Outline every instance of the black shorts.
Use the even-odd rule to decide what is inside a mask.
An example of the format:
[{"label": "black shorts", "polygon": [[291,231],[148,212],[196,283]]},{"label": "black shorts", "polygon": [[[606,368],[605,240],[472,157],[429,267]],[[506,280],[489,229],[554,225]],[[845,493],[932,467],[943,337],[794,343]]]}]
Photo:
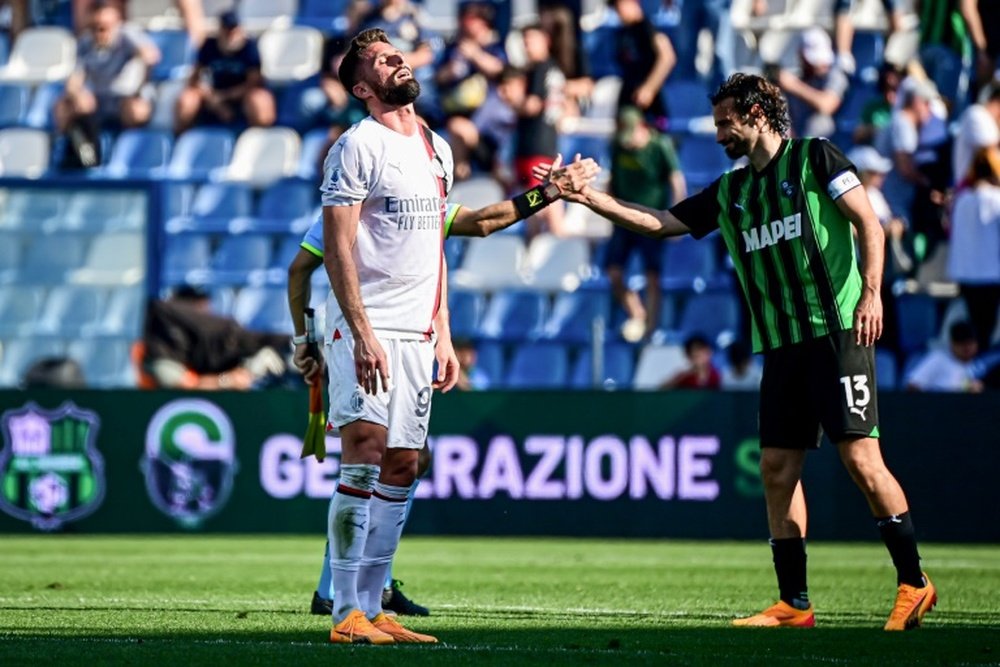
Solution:
[{"label": "black shorts", "polygon": [[604,261],[604,268],[613,267],[626,268],[630,257],[633,252],[638,252],[642,259],[643,271],[649,273],[660,273],[662,266],[662,258],[664,251],[663,241],[652,238],[615,226],[607,246]]},{"label": "black shorts", "polygon": [[765,353],[760,395],[759,425],[761,446],[791,449],[817,448],[824,430],[834,443],[861,437],[878,437],[878,416],[874,362],[874,348],[857,345],[854,331],[846,330],[806,342],[787,346]]}]

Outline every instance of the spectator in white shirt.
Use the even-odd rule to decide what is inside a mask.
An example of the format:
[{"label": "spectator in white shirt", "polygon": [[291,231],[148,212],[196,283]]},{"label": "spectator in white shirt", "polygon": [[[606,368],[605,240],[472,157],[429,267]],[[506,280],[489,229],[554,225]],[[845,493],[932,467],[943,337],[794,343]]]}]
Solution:
[{"label": "spectator in white shirt", "polygon": [[953,161],[954,183],[961,183],[966,176],[975,152],[981,148],[1000,145],[1000,79],[985,89],[981,103],[970,106],[961,117],[953,147]]},{"label": "spectator in white shirt", "polygon": [[971,324],[966,321],[959,321],[951,325],[949,332],[950,345],[948,350],[936,349],[929,352],[910,373],[906,381],[907,390],[938,392],[964,392],[977,393],[982,391],[983,383],[975,377],[973,360],[979,351],[975,332]]}]

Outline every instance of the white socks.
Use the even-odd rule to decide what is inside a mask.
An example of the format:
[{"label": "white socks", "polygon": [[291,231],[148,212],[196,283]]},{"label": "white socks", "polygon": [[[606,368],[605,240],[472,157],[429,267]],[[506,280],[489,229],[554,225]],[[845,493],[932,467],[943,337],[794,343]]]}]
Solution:
[{"label": "white socks", "polygon": [[378,465],[362,464],[346,464],[341,466],[340,480],[329,509],[328,524],[328,536],[330,548],[330,560],[334,594],[333,623],[340,623],[352,609],[362,609],[359,599],[358,590],[359,565],[365,552],[365,546],[371,520],[369,507],[380,469]]},{"label": "white socks", "polygon": [[368,618],[372,618],[382,611],[381,598],[385,580],[400,540],[406,517],[407,501],[411,487],[399,487],[376,482],[370,503],[370,527],[357,579],[358,596],[362,609]]}]

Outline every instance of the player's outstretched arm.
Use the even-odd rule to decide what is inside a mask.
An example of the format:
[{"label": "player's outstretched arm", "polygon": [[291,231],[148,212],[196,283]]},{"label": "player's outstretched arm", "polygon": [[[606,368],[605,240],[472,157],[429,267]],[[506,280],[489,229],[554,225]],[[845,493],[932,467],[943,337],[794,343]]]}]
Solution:
[{"label": "player's outstretched arm", "polygon": [[314,272],[323,262],[321,257],[300,247],[288,268],[288,303],[294,331],[294,346],[293,363],[303,375],[306,382],[311,383],[316,375],[322,371],[322,358],[316,359],[308,354],[308,343],[305,339],[306,332],[305,323],[305,310],[309,303],[311,292],[311,277]]},{"label": "player's outstretched arm", "polygon": [[687,234],[692,231],[682,222],[668,211],[655,209],[617,199],[592,187],[591,180],[585,180],[567,167],[557,167],[553,165],[536,167],[534,175],[539,178],[547,177],[552,183],[557,185],[564,199],[583,204],[617,225],[644,235],[656,238],[665,238]]},{"label": "player's outstretched arm", "polygon": [[[550,184],[546,181],[541,185],[513,198],[475,210],[471,210],[463,207],[458,211],[450,229],[450,236],[473,236],[484,237],[508,227],[516,222],[537,212],[563,194],[546,187]],[[592,181],[600,171],[599,165],[590,158],[583,159],[578,155],[576,161],[565,167],[568,173],[586,182]],[[557,156],[553,164],[557,169],[561,164],[561,156]]]}]

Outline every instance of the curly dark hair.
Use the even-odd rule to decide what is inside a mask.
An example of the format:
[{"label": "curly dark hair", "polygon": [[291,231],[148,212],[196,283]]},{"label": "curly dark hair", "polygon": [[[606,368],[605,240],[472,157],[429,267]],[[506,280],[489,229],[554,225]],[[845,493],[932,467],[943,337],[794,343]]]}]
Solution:
[{"label": "curly dark hair", "polygon": [[755,105],[759,107],[770,128],[782,136],[787,136],[790,125],[788,105],[787,101],[779,88],[761,76],[736,72],[728,78],[710,98],[714,107],[729,97],[733,100],[735,110],[742,116],[747,117]]},{"label": "curly dark hair", "polygon": [[353,90],[354,86],[357,82],[357,70],[364,52],[374,43],[392,43],[383,29],[372,28],[361,32],[352,39],[347,52],[344,56],[338,69],[338,77],[345,88],[350,94],[354,95]]}]

